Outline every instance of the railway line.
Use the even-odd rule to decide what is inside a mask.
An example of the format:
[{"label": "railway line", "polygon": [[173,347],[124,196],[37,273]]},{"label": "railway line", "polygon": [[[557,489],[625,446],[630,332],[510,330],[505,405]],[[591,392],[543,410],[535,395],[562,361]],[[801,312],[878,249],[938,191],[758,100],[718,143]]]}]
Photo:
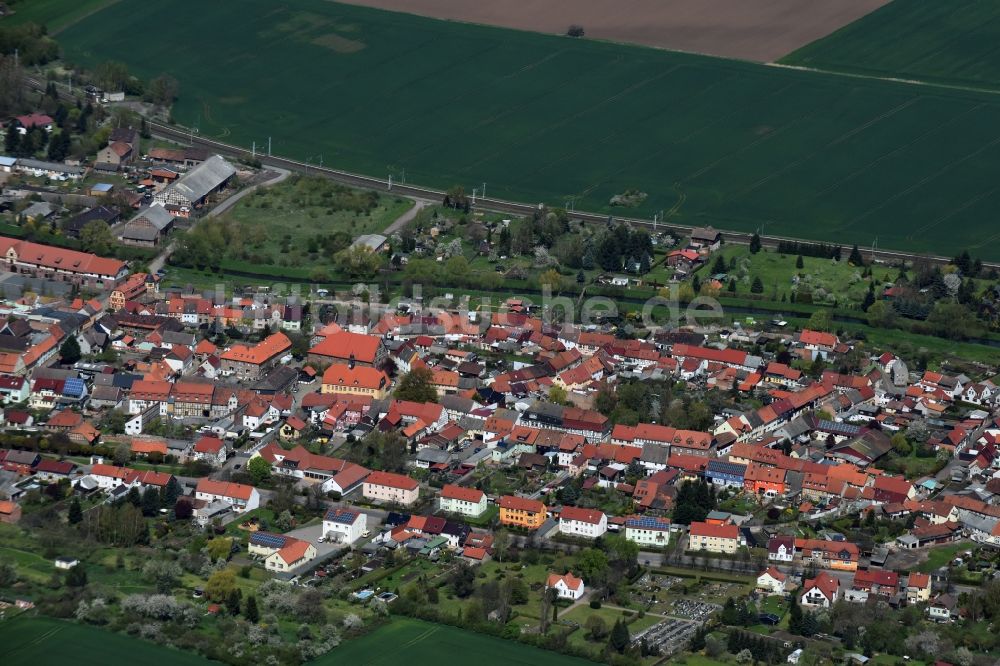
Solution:
[{"label": "railway line", "polygon": [[[259,160],[262,165],[276,167],[293,172],[325,177],[345,185],[389,191],[403,196],[442,201],[445,192],[432,188],[393,182],[383,179],[312,164],[274,155],[252,154],[251,150],[196,134],[182,128],[147,119],[150,131],[156,137],[192,146],[207,148],[228,157]],[[569,211],[570,218],[593,224],[607,224],[611,221],[623,222],[652,231],[668,231],[683,235],[688,234],[694,227],[650,220],[582,211]],[[863,249],[862,254],[878,262],[889,263],[917,259],[924,259],[939,263],[950,263],[951,257],[885,249]],[[518,215],[529,215],[541,204],[529,204],[492,198],[476,198],[475,205],[476,209]],[[823,241],[763,234],[760,238],[763,247],[774,249],[782,242],[818,243]],[[748,245],[754,234],[723,229],[719,229],[727,243]],[[29,88],[42,93],[48,83],[27,75],[23,80]],[[74,103],[81,97],[59,89],[59,96]],[[1000,263],[982,262],[986,268],[1000,268]]]}]

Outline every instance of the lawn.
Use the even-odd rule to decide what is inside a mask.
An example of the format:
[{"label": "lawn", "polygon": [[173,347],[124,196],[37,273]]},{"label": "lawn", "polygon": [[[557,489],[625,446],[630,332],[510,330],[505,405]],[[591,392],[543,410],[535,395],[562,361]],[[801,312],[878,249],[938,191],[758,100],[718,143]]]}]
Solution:
[{"label": "lawn", "polygon": [[968,542],[961,542],[935,547],[929,550],[927,559],[917,567],[917,571],[928,573],[933,572],[946,565],[956,557],[956,554],[973,546]]},{"label": "lawn", "polygon": [[634,611],[630,617],[626,617],[622,611],[608,608],[592,609],[587,605],[579,606],[568,612],[559,615],[559,621],[572,621],[579,625],[579,629],[571,634],[569,638],[570,642],[579,646],[599,651],[606,645],[606,639],[596,642],[588,640],[587,635],[586,623],[589,618],[595,616],[602,619],[608,632],[619,619],[624,619],[628,624],[630,635],[634,635],[664,619],[651,615],[646,615],[639,619]]},{"label": "lawn", "polygon": [[895,0],[871,14],[786,56],[781,62],[829,70],[877,76],[890,76],[968,86],[996,88],[1000,85],[1000,51],[996,48],[1000,35],[1000,5],[979,0]]},{"label": "lawn", "polygon": [[11,562],[16,566],[18,574],[35,582],[45,582],[49,580],[54,572],[64,573],[55,569],[53,562],[48,560],[34,553],[7,546],[0,546],[0,559]]},{"label": "lawn", "polygon": [[[171,3],[115,3],[69,27],[59,35],[68,61],[90,67],[109,59],[124,59],[134,73],[147,80],[168,70],[181,81],[173,117],[206,135],[244,146],[272,137],[272,152],[305,160],[323,154],[326,165],[381,176],[442,188],[461,183],[468,192],[485,184],[490,197],[561,205],[572,196],[578,209],[649,218],[662,209],[668,222],[748,231],[765,227],[765,233],[869,246],[877,236],[879,246],[952,255],[965,248],[987,260],[1000,258],[990,220],[1000,201],[993,175],[1000,157],[1000,140],[990,132],[1000,121],[1000,98],[986,93],[855,78],[623,45],[448,22],[328,2],[245,0],[235,15],[229,4],[179,0]],[[611,198],[631,189],[648,195],[633,207],[611,206]],[[197,22],[177,22],[177,15],[197,15]]]},{"label": "lawn", "polygon": [[833,302],[824,298],[822,294],[829,294],[831,299],[836,297],[838,305],[859,304],[867,291],[867,281],[861,278],[862,269],[852,266],[846,261],[849,248],[845,250],[841,261],[811,257],[803,257],[803,268],[796,268],[797,255],[780,254],[774,251],[763,251],[752,255],[746,246],[726,246],[710,258],[706,266],[696,273],[704,283],[712,273],[717,256],[721,256],[727,267],[724,288],[728,288],[728,279],[736,279],[737,293],[748,294],[753,280],[759,276],[764,286],[764,295],[777,302],[783,297],[787,300],[791,297],[793,284],[797,281],[799,291],[807,289],[819,297],[814,299],[815,303]]},{"label": "lawn", "polygon": [[215,663],[194,654],[171,649],[126,636],[83,625],[73,624],[53,619],[34,617],[21,617],[0,623],[0,641],[4,646],[4,666],[40,666],[71,663],[81,666],[105,666],[128,654],[127,661],[155,666],[185,666],[206,665]]},{"label": "lawn", "polygon": [[[341,231],[348,244],[360,234],[381,233],[414,204],[410,200],[342,186],[325,179],[294,176],[283,182],[257,191],[253,195],[243,198],[226,217],[239,223],[246,237],[253,240],[255,261],[259,263],[269,263],[279,258],[290,259],[296,267],[316,263],[318,258],[307,254],[309,248],[324,255],[315,244],[316,239]],[[321,256],[321,265],[329,265],[330,256]]]},{"label": "lawn", "polygon": [[392,622],[365,636],[345,643],[312,663],[316,666],[332,666],[336,664],[365,664],[369,666],[393,666],[403,663],[413,666],[430,666],[438,664],[448,655],[463,662],[484,666],[532,666],[542,663],[553,666],[585,665],[589,661],[545,651],[518,643],[478,634],[452,627],[433,624],[407,618],[394,618]]}]

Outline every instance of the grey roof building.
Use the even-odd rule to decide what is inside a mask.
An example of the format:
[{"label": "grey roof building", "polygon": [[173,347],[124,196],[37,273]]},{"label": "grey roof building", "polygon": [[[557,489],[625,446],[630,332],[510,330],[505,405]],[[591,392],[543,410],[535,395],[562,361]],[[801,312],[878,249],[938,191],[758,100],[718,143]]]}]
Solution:
[{"label": "grey roof building", "polygon": [[207,196],[223,188],[232,178],[236,174],[236,169],[220,155],[214,155],[154,196],[154,201],[163,205],[196,206],[202,204]]}]

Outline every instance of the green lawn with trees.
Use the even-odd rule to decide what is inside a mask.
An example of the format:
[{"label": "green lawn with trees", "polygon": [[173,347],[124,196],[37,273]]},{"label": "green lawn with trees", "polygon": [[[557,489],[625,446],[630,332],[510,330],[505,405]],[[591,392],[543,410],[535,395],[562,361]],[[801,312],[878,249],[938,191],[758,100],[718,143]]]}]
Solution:
[{"label": "green lawn with trees", "polygon": [[241,200],[231,211],[220,217],[203,221],[180,239],[181,252],[173,253],[171,260],[179,266],[225,268],[261,273],[273,273],[277,279],[290,272],[323,283],[335,276],[372,275],[385,261],[381,255],[347,250],[358,235],[381,232],[414,204],[411,200],[343,186],[325,179],[295,175],[283,182],[267,188],[261,188]]}]

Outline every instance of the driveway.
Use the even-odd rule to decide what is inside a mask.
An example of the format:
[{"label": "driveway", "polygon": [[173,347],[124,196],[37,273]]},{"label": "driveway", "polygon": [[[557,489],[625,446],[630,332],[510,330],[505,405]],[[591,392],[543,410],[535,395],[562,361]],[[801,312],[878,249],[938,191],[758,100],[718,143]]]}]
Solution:
[{"label": "driveway", "polygon": [[388,227],[382,233],[386,236],[390,236],[394,233],[402,229],[417,216],[418,213],[424,208],[435,203],[433,201],[422,199],[414,199],[415,205],[399,217]]},{"label": "driveway", "polygon": [[317,560],[324,559],[325,556],[343,549],[344,545],[326,541],[322,543],[318,543],[318,539],[322,534],[322,522],[316,524],[298,528],[287,533],[290,536],[310,543],[317,549]]}]

